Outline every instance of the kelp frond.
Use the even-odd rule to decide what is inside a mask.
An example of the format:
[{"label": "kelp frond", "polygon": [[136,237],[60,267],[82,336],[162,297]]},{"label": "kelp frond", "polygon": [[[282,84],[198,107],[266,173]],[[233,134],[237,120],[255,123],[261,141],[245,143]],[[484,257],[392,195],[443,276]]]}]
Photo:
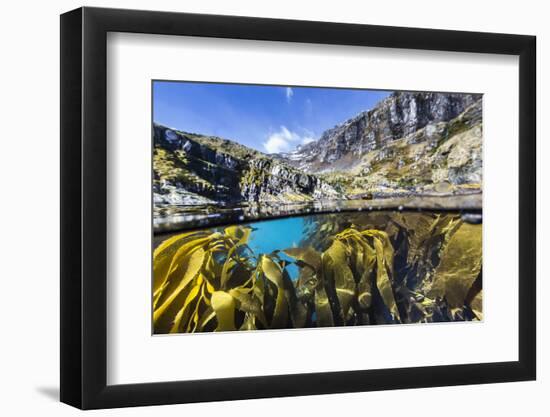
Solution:
[{"label": "kelp frond", "polygon": [[[424,218],[395,215],[383,230],[371,228],[361,230],[360,226],[353,225],[333,234],[323,251],[310,246],[290,248],[268,254],[256,254],[247,246],[252,228],[243,226],[231,226],[220,232],[201,231],[184,233],[165,240],[154,250],[153,315],[155,333],[173,333],[315,327],[387,323],[408,323],[482,318],[481,263],[481,233],[478,225],[465,224],[455,216],[436,216],[429,221]],[[395,280],[395,265],[404,262],[416,276]],[[294,281],[290,278],[289,267],[292,263],[299,269],[299,277]]]}]

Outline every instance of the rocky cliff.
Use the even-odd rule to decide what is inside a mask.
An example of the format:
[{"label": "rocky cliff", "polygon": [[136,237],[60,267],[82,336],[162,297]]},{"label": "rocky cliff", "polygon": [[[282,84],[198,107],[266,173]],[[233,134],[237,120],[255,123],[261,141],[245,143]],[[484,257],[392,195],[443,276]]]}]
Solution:
[{"label": "rocky cliff", "polygon": [[391,145],[394,141],[410,135],[425,127],[442,122],[448,122],[458,116],[470,106],[481,99],[481,95],[467,94],[395,92],[369,111],[363,112],[339,125],[324,132],[318,141],[312,142],[289,154],[282,154],[281,157],[294,166],[307,172],[315,173],[332,172],[342,170],[348,170],[361,162],[361,157],[372,151],[381,150]]},{"label": "rocky cliff", "polygon": [[240,203],[244,201],[253,202],[299,202],[340,197],[333,187],[317,176],[305,173],[281,161],[227,139],[182,132],[155,124],[153,128],[154,147],[153,164],[153,186],[155,203],[183,205],[200,205],[216,203]]},{"label": "rocky cliff", "polygon": [[287,154],[267,155],[239,144],[231,140],[179,131],[155,124],[153,129],[154,145],[154,203],[184,205],[204,205],[217,203],[268,202],[292,203],[320,200],[372,198],[390,195],[417,194],[452,194],[482,190],[482,102],[480,94],[410,93],[398,92],[389,96],[370,111],[364,112],[323,133],[318,140]]},{"label": "rocky cliff", "polygon": [[481,190],[482,176],[482,100],[480,94],[404,93],[393,93],[372,110],[360,114],[323,134],[318,141],[309,144],[291,153],[279,155],[282,160],[297,168],[319,176],[348,198],[376,197],[411,192],[445,194]]}]

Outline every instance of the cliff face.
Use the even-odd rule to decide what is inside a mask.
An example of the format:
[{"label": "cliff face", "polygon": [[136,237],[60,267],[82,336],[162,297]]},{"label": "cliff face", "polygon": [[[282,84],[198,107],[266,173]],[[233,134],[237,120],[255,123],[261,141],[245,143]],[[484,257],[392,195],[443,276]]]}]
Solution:
[{"label": "cliff face", "polygon": [[274,159],[262,153],[225,139],[180,132],[155,124],[153,130],[155,148],[153,158],[154,181],[153,186],[156,203],[197,205],[215,203],[237,203],[245,201],[284,202],[308,201],[318,198],[337,198],[338,194],[332,187],[317,176],[308,174],[294,168],[282,161]]},{"label": "cliff face", "polygon": [[431,123],[420,129],[404,137],[387,141],[385,145],[362,155],[351,162],[347,170],[326,171],[317,175],[333,185],[348,198],[363,198],[367,195],[378,197],[402,193],[429,194],[447,194],[480,191],[482,183],[482,104],[480,100],[473,104],[458,116],[448,122]]},{"label": "cliff face", "polygon": [[362,113],[331,129],[324,132],[318,141],[307,144],[295,152],[280,155],[289,163],[298,168],[312,173],[331,172],[348,169],[361,162],[360,156],[375,150],[379,150],[388,147],[393,141],[407,136],[429,125],[450,121],[462,113],[470,106],[481,99],[481,95],[463,94],[398,92],[391,95],[377,105],[374,109]]},{"label": "cliff face", "polygon": [[318,140],[287,154],[268,155],[226,139],[178,131],[155,124],[153,129],[154,147],[153,165],[154,173],[153,185],[155,204],[202,205],[217,203],[272,202],[284,203],[305,202],[322,199],[347,199],[379,197],[398,194],[449,194],[481,189],[482,177],[482,96],[467,94],[422,93],[399,93],[392,94],[370,111],[361,113],[353,118],[323,133]]}]

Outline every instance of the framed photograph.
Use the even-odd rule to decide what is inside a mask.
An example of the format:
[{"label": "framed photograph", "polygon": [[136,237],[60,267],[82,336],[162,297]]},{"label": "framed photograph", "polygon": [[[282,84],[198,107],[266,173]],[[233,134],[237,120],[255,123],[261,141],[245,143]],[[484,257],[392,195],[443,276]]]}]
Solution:
[{"label": "framed photograph", "polygon": [[528,36],[242,17],[92,8],[81,8],[61,15],[61,401],[85,409],[533,380],[536,376],[535,257],[536,234],[535,155],[535,38]]}]

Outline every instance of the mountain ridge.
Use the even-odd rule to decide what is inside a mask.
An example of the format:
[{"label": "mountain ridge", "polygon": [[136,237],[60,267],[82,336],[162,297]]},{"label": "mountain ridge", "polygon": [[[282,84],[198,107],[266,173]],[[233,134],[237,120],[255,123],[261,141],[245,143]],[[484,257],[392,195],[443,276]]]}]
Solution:
[{"label": "mountain ridge", "polygon": [[[349,161],[345,158],[350,152],[362,154],[379,149],[389,142],[409,135],[431,123],[447,122],[456,117],[468,107],[482,99],[480,94],[394,92],[368,111],[364,111],[336,126],[323,132],[318,140],[304,145],[297,150],[282,156],[295,166],[308,172],[314,173],[334,170],[344,167],[349,169]],[[344,164],[339,164],[341,159]]]},{"label": "mountain ridge", "polygon": [[338,197],[336,191],[317,177],[303,172],[285,163],[274,159],[268,155],[227,139],[174,130],[155,123],[153,127],[154,148],[153,159],[153,183],[155,204],[200,205],[218,203],[231,203],[267,201],[275,202],[308,201],[318,198],[331,198]]},{"label": "mountain ridge", "polygon": [[302,146],[293,152],[284,154],[266,154],[228,139],[175,130],[155,123],[153,127],[154,149],[153,169],[154,173],[153,185],[155,204],[200,205],[251,202],[271,202],[288,203],[329,199],[371,198],[400,193],[449,193],[481,191],[482,102],[481,95],[470,94],[422,93],[397,92],[387,97],[370,110],[363,112],[324,132],[317,141]]}]

